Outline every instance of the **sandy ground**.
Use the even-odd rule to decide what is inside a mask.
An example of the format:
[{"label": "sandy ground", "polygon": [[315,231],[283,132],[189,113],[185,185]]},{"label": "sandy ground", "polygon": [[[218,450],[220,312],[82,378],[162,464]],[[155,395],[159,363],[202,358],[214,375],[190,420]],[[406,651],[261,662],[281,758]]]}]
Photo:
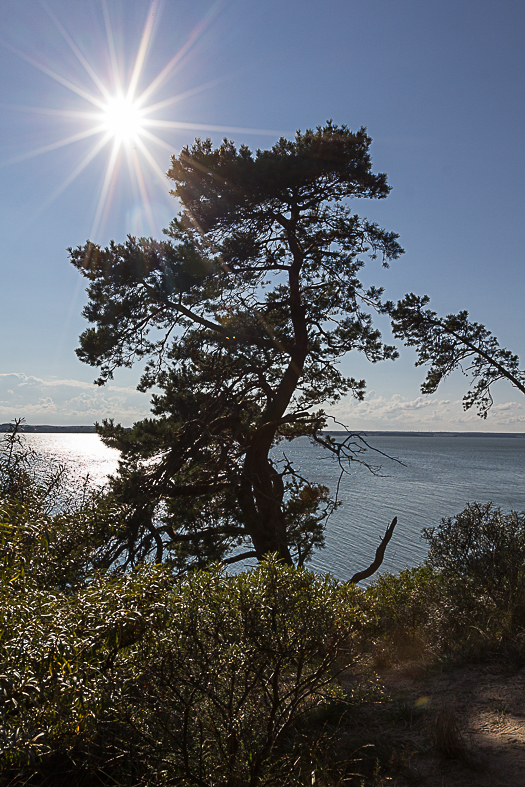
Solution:
[{"label": "sandy ground", "polygon": [[525,668],[517,669],[505,662],[486,665],[476,665],[439,672],[408,664],[383,671],[380,676],[387,693],[404,712],[386,723],[385,734],[395,740],[394,751],[398,750],[398,763],[394,762],[382,784],[400,786],[420,784],[430,787],[525,787]]}]

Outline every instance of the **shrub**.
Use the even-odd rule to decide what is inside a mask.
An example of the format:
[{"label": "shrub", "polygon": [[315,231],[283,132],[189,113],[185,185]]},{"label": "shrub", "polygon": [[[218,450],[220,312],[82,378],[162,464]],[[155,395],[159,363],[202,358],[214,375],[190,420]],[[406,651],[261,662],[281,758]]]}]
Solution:
[{"label": "shrub", "polygon": [[64,771],[73,784],[81,772],[104,783],[109,776],[123,784],[190,783],[204,785],[262,784],[276,765],[280,747],[301,715],[337,694],[336,676],[342,651],[349,659],[366,616],[360,589],[269,560],[252,571],[233,577],[216,568],[175,579],[167,568],[146,566],[119,577],[97,572],[74,594],[40,590],[28,575],[2,583],[0,600],[2,621],[0,696],[3,718],[1,733],[5,783],[19,773],[21,785],[30,774]]},{"label": "shrub", "polygon": [[501,509],[490,504],[472,503],[455,517],[443,519],[439,527],[423,529],[423,537],[429,542],[427,565],[438,571],[442,578],[445,596],[443,625],[459,633],[464,626],[482,628],[485,634],[510,635],[525,624],[525,513],[502,514]]},{"label": "shrub", "polygon": [[402,571],[397,575],[389,573],[381,574],[365,590],[372,607],[374,624],[374,637],[378,651],[375,655],[383,662],[388,662],[396,655],[405,656],[416,653],[424,643],[435,606],[440,597],[439,575],[429,566],[424,565]]},{"label": "shrub", "polygon": [[239,576],[229,576],[217,567],[176,577],[169,566],[144,565],[121,574],[93,567],[104,564],[104,549],[117,522],[107,501],[88,494],[76,505],[64,495],[64,475],[40,476],[16,424],[0,448],[0,784],[44,784],[50,775],[70,784],[117,783],[128,785],[182,783],[206,785],[262,784],[275,769],[281,747],[302,716],[338,693],[336,680],[342,652],[350,660],[367,620],[365,594],[354,586],[270,560]]},{"label": "shrub", "polygon": [[152,639],[141,642],[139,704],[128,695],[127,716],[143,760],[158,772],[164,771],[171,780],[204,785],[256,785],[264,782],[276,765],[279,748],[302,713],[331,697],[341,649],[349,647],[349,632],[358,635],[364,613],[359,589],[338,584],[330,577],[319,578],[305,570],[283,566],[272,560],[235,577],[227,576],[218,568],[189,575],[169,598],[167,610],[169,624]]},{"label": "shrub", "polygon": [[63,763],[78,753],[81,769],[108,766],[108,744],[102,751],[96,740],[118,721],[117,707],[127,673],[120,666],[126,664],[128,649],[138,639],[144,626],[155,628],[162,613],[161,599],[167,593],[169,578],[164,571],[152,567],[146,572],[135,572],[121,579],[93,573],[86,587],[72,594],[40,589],[30,574],[3,572],[0,587],[0,664],[0,751],[4,784],[20,774],[20,783],[24,784],[28,773],[46,773],[48,769],[61,771],[56,761]]}]

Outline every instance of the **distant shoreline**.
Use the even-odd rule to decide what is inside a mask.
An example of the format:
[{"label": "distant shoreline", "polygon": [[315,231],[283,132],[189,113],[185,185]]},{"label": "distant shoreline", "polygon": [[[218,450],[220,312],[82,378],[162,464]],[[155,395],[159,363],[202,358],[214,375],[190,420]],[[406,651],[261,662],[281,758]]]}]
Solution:
[{"label": "distant shoreline", "polygon": [[[26,433],[96,433],[95,425],[85,426],[64,426],[42,425],[34,425],[24,424],[19,427],[19,431]],[[8,423],[0,424],[0,433],[5,433],[11,430],[12,424]]]},{"label": "distant shoreline", "polygon": [[[337,435],[352,434],[364,437],[368,436],[401,437],[499,437],[525,438],[525,432],[486,432],[482,431],[470,432],[435,431],[399,430],[358,430],[353,431],[331,430],[324,430],[332,434]],[[96,430],[94,425],[65,426],[24,424],[19,430],[25,433],[64,433],[95,434]],[[9,431],[12,424],[3,422],[0,426],[0,433],[5,433]]]},{"label": "distant shoreline", "polygon": [[[470,432],[450,431],[410,431],[394,430],[390,431],[384,430],[356,430],[355,434],[363,436],[374,436],[417,437],[508,437],[525,438],[525,432],[494,432],[474,431]],[[345,434],[345,432],[328,430],[332,434]]]}]

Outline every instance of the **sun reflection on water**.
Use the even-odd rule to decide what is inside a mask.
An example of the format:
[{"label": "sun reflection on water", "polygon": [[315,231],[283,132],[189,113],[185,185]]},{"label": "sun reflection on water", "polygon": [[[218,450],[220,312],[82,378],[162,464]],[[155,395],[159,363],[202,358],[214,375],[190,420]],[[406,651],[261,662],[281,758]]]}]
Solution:
[{"label": "sun reflection on water", "polygon": [[98,486],[105,485],[108,476],[116,472],[120,454],[119,450],[106,447],[99,436],[95,434],[63,433],[26,433],[23,437],[25,444],[36,452],[39,461],[48,469],[55,469],[60,465],[66,465],[68,472],[68,485],[79,486],[87,476],[91,484]]}]

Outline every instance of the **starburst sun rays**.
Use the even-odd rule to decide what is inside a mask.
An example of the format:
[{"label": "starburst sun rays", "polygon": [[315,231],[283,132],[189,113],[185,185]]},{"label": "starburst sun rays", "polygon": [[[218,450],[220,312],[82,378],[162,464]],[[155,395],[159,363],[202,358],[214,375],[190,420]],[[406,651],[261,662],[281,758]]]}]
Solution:
[{"label": "starburst sun rays", "polygon": [[[92,83],[92,88],[87,88],[69,76],[51,69],[28,54],[3,41],[8,49],[90,105],[87,110],[16,106],[17,110],[81,122],[84,129],[10,159],[3,166],[23,161],[94,137],[92,147],[81,156],[75,167],[50,195],[41,207],[39,213],[57,199],[101,152],[107,150],[107,162],[89,237],[95,240],[109,210],[122,158],[126,159],[135,201],[141,204],[152,228],[154,224],[148,186],[150,178],[165,183],[165,174],[151,150],[160,148],[172,155],[175,148],[153,130],[189,130],[194,131],[253,134],[276,136],[278,131],[198,124],[158,118],[154,116],[190,96],[207,89],[218,80],[151,102],[182,65],[191,49],[218,13],[219,3],[212,6],[208,14],[145,89],[138,91],[144,73],[148,55],[160,17],[160,0],[152,0],[141,37],[130,79],[124,84],[119,65],[119,57],[106,0],[101,0],[110,72],[106,80],[102,79],[88,59],[44,0],[39,0],[42,6]],[[162,191],[168,197],[168,188]]]}]

